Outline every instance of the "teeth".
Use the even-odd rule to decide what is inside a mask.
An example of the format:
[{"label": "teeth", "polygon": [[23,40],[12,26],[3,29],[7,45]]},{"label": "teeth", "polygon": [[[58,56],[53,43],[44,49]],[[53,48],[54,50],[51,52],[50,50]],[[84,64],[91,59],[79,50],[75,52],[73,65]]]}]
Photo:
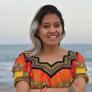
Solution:
[{"label": "teeth", "polygon": [[49,39],[54,40],[58,37],[55,35],[51,35],[53,36],[49,36]]},{"label": "teeth", "polygon": [[49,35],[49,37],[57,37],[57,35]]}]

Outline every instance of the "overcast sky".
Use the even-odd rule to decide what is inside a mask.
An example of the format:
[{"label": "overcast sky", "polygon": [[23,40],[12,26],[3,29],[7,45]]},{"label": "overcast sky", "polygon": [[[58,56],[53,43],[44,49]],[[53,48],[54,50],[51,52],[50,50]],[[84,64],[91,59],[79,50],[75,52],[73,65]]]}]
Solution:
[{"label": "overcast sky", "polygon": [[52,4],[56,6],[61,12],[63,16],[65,23],[65,27],[66,35],[62,42],[63,43],[92,43],[92,0],[0,0],[0,44],[23,44],[32,43],[30,42],[29,31],[29,27],[32,19],[38,9],[42,6],[46,4]]}]

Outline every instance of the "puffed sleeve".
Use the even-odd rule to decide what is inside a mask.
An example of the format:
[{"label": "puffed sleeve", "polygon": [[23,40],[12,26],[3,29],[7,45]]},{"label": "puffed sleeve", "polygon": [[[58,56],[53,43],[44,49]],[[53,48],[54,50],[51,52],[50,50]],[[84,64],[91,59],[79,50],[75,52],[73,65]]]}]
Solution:
[{"label": "puffed sleeve", "polygon": [[84,59],[83,55],[81,55],[78,51],[77,54],[75,66],[76,66],[75,72],[76,76],[80,76],[84,78],[85,78],[86,82],[87,84],[89,80],[88,74],[87,76],[86,72],[87,74],[87,68],[85,63],[85,59]]},{"label": "puffed sleeve", "polygon": [[15,87],[17,83],[17,82],[22,81],[22,80],[28,83],[29,85],[29,76],[30,66],[29,62],[27,62],[24,54],[22,52],[16,59],[15,63],[12,70],[13,74],[14,84]]}]

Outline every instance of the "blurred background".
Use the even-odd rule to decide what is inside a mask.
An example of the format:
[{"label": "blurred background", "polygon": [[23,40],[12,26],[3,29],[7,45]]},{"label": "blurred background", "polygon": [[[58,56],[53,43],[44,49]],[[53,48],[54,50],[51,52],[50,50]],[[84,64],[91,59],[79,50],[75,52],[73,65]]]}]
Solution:
[{"label": "blurred background", "polygon": [[29,35],[30,29],[30,24],[37,10],[42,6],[46,4],[51,4],[56,6],[61,12],[63,16],[65,23],[65,27],[66,35],[62,41],[61,44],[62,47],[69,49],[78,51],[84,55],[86,63],[88,70],[87,74],[89,75],[90,79],[90,81],[88,85],[87,86],[87,92],[91,92],[92,88],[92,67],[91,69],[92,63],[92,25],[92,11],[92,0],[0,0],[0,92],[14,92],[15,90],[13,86],[12,69],[13,66],[16,58],[20,52],[21,53],[23,51],[31,48],[31,43]]}]

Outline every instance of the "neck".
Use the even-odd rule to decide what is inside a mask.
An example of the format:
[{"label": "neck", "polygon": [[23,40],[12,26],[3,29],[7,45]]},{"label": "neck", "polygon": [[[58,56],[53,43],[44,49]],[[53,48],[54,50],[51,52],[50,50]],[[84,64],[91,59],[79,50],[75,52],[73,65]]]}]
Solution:
[{"label": "neck", "polygon": [[42,53],[47,54],[56,54],[59,50],[60,52],[60,48],[61,49],[59,45],[44,45],[46,46],[42,46],[44,47],[41,51]]}]

